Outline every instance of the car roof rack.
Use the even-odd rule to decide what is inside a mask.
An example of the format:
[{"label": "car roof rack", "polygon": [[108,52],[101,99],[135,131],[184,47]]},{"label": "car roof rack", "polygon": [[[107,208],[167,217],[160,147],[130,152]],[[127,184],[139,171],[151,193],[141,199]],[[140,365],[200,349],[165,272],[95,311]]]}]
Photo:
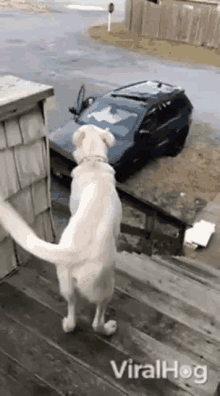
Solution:
[{"label": "car roof rack", "polygon": [[181,89],[181,87],[172,85],[173,84],[163,83],[162,81],[156,80],[144,80],[142,81],[137,82],[130,84],[129,84],[125,86],[114,89],[114,93],[115,92],[122,90],[127,89],[130,87],[138,86],[149,83],[157,83],[159,87],[159,85],[165,85],[175,89],[177,88]]},{"label": "car roof rack", "polygon": [[[185,92],[181,87],[168,84],[155,80],[147,80],[132,84],[122,87],[116,89],[110,93],[109,93],[111,97],[128,99],[143,103],[144,104],[151,107],[164,101],[169,100],[174,97],[178,94],[181,94]],[[157,92],[147,92],[147,86],[153,90],[155,88],[159,88]],[[168,91],[163,91],[163,86],[168,87]],[[131,88],[134,87],[134,89]],[[146,84],[146,89],[145,87]],[[140,88],[140,93],[139,91]]]}]

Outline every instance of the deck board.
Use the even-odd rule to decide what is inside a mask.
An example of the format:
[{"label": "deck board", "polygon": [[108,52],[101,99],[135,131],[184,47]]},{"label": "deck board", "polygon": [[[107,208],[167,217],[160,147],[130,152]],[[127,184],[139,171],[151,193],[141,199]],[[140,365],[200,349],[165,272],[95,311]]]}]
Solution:
[{"label": "deck board", "polygon": [[[179,352],[190,356],[202,364],[206,361],[210,364],[210,368],[214,369],[219,364],[219,358],[216,353],[217,342],[207,335],[201,334],[199,327],[195,330],[185,323],[178,322],[176,316],[172,317],[170,312],[165,313],[163,309],[159,310],[148,301],[148,304],[138,300],[137,297],[141,297],[141,293],[134,299],[132,291],[128,294],[127,285],[133,282],[132,278],[123,274],[117,273],[116,282],[116,289],[112,300],[109,304],[107,313],[116,315],[120,328],[120,321],[130,323],[128,324],[149,335],[158,341],[170,347],[175,347]],[[35,263],[36,268],[23,267],[17,274],[7,280],[8,283],[22,291],[28,296],[33,298],[46,305],[61,315],[65,315],[66,309],[66,304],[64,300],[60,295],[58,289],[58,284],[50,282],[37,272],[37,259]],[[91,324],[94,312],[94,307],[82,300],[80,300],[78,308],[78,314],[86,323]],[[200,313],[205,324],[209,318],[197,310],[194,314],[198,317]],[[144,295],[149,291],[143,283]],[[51,264],[44,264],[53,270]],[[138,290],[134,284],[133,289]],[[157,289],[155,293],[160,293]],[[167,305],[169,310],[170,304]],[[117,307],[117,312],[114,308]],[[189,316],[189,323],[191,318]]]},{"label": "deck board", "polygon": [[[1,339],[1,348],[6,354],[11,356],[15,362],[19,361],[25,370],[34,372],[38,378],[43,378],[45,382],[55,389],[61,394],[65,394],[68,392],[73,392],[73,394],[78,394],[78,390],[80,390],[79,394],[95,396],[99,393],[104,394],[122,396],[126,393],[121,392],[93,373],[88,369],[81,365],[70,356],[34,332],[29,330],[27,327],[10,317],[2,310],[0,311],[1,317],[0,325]],[[47,395],[46,391],[44,394]]]},{"label": "deck board", "polygon": [[[200,331],[201,321],[204,328],[213,318],[198,309],[168,295],[168,301],[164,300],[165,293],[148,283],[140,282],[120,271],[116,271],[116,290],[107,312],[107,316],[117,319],[119,329],[116,335],[106,341],[105,337],[101,337],[94,334],[91,328],[91,323],[95,308],[81,299],[78,311],[79,324],[72,335],[64,335],[61,328],[61,320],[66,312],[66,304],[59,292],[55,269],[53,265],[34,258],[0,286],[0,305],[8,317],[18,322],[38,337],[43,338],[44,342],[55,343],[65,356],[70,354],[76,365],[80,361],[83,365],[85,370],[91,371],[91,375],[103,377],[112,391],[131,395],[154,395],[185,396],[189,395],[198,396],[213,396],[217,385],[216,369],[219,361],[218,343],[212,335]],[[174,360],[178,360],[179,364],[200,365],[208,364],[209,374],[209,381],[201,387],[188,380],[179,379],[175,380],[170,375],[170,380],[147,380],[148,394],[146,388],[146,380],[140,379],[129,380],[125,378],[115,380],[109,361],[114,360],[119,364],[130,357],[139,364],[153,364],[157,358],[163,360],[168,356]],[[178,311],[183,310],[188,317],[188,321],[181,320],[172,312],[175,305]],[[195,330],[191,328],[192,313],[198,322]],[[167,308],[167,311],[157,303],[158,299],[163,301]],[[95,364],[94,353],[96,349],[99,362]],[[51,366],[50,360],[45,364]],[[43,318],[47,321],[42,324]],[[81,383],[78,388],[83,388]],[[49,384],[53,387],[53,381]],[[54,355],[53,351],[49,354]]]},{"label": "deck board", "polygon": [[[66,303],[60,295],[54,265],[32,258],[27,265],[23,266],[11,276],[6,278],[0,285],[0,378],[0,393],[9,396],[17,395],[16,388],[23,395],[43,394],[51,396],[71,394],[79,396],[84,395],[103,395],[107,394],[118,396],[128,395],[159,396],[214,396],[220,378],[219,318],[214,309],[219,297],[218,288],[212,286],[211,281],[215,286],[218,273],[210,274],[209,283],[201,282],[199,278],[192,279],[185,266],[175,268],[175,260],[169,262],[149,259],[125,253],[126,258],[117,263],[115,288],[115,292],[107,311],[107,318],[116,318],[118,325],[117,333],[109,338],[96,335],[91,327],[95,307],[79,297],[77,328],[70,334],[64,334],[61,325],[62,318],[66,313]],[[180,365],[208,365],[208,381],[200,386],[192,379],[174,378],[172,374],[168,374],[168,379],[158,378],[128,378],[127,370],[120,380],[115,377],[109,361],[114,360],[120,368],[121,363],[129,358],[139,365],[150,364],[155,365],[156,360],[171,362],[177,360]],[[202,291],[206,294],[208,301],[205,306],[194,299],[202,295]],[[192,295],[185,298],[186,291],[192,289]],[[8,370],[9,366],[15,373],[14,377]]]},{"label": "deck board", "polygon": [[168,291],[166,292],[160,291],[150,284],[148,284],[136,280],[127,274],[118,272],[116,280],[116,288],[125,292],[130,296],[154,308],[159,312],[165,314],[179,323],[185,325],[191,329],[200,332],[205,339],[208,338],[215,343],[219,343],[219,331],[218,327],[212,325],[215,318],[207,312],[206,315],[195,307],[177,298],[170,296]]},{"label": "deck board", "polygon": [[45,383],[35,375],[34,375],[25,369],[9,356],[4,353],[0,347],[0,394],[6,396],[18,395],[27,396],[39,395],[56,396],[60,396],[60,394],[57,390],[53,389],[47,384]]},{"label": "deck board", "polygon": [[135,278],[148,282],[149,282],[158,289],[169,293],[174,298],[178,298],[192,306],[194,306],[206,314],[208,312],[217,318],[220,318],[220,312],[219,299],[220,295],[219,291],[209,287],[183,274],[180,274],[172,269],[164,266],[149,257],[146,256],[146,259],[140,258],[138,254],[132,254],[132,259],[129,259],[129,253],[125,252],[121,253],[117,262],[116,267],[125,271]]},{"label": "deck board", "polygon": [[[113,374],[110,364],[111,359],[121,363],[131,357],[112,345],[110,342],[106,342],[105,338],[95,335],[91,328],[91,324],[89,325],[80,318],[78,325],[72,334],[64,334],[61,325],[61,316],[44,305],[35,300],[30,298],[21,291],[5,282],[1,284],[0,291],[0,306],[4,312],[5,310],[8,316],[18,322],[23,324],[28,330],[35,333],[48,342],[55,344],[64,353],[69,355],[75,360],[98,376],[103,377],[112,386],[131,395],[136,395],[157,396],[161,394],[161,389],[167,389],[165,395],[173,396],[177,395],[178,388],[172,382],[165,379],[148,379],[146,384],[146,380],[142,378],[136,379],[130,379],[125,375],[118,381]],[[179,394],[182,396],[188,395],[184,392]]]},{"label": "deck board", "polygon": [[213,268],[213,272],[207,265],[205,267],[203,263],[197,263],[197,265],[189,261],[183,260],[173,257],[166,260],[158,256],[152,256],[153,260],[164,266],[169,268],[191,279],[198,281],[203,285],[207,286],[210,290],[216,289],[220,293],[220,277],[219,272]]}]

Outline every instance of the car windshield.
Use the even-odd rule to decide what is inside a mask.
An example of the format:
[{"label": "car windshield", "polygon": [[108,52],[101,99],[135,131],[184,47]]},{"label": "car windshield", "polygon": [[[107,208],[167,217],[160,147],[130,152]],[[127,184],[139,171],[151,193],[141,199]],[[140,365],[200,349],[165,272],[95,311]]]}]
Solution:
[{"label": "car windshield", "polygon": [[79,118],[79,121],[86,124],[91,124],[96,125],[104,129],[108,128],[114,133],[123,137],[125,137],[133,128],[138,119],[139,115],[143,113],[143,109],[136,106],[132,107],[128,105],[115,102],[111,100],[104,100],[101,98],[96,100],[93,104],[86,109]]}]

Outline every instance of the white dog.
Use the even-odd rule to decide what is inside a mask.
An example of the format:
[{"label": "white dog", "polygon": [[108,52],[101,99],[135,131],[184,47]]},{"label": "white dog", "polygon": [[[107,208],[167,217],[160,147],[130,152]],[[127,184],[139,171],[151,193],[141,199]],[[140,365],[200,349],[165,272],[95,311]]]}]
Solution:
[{"label": "white dog", "polygon": [[68,315],[63,320],[63,328],[65,332],[71,332],[76,325],[75,310],[77,290],[91,302],[97,305],[95,317],[92,326],[96,332],[106,335],[113,334],[116,330],[116,322],[112,320],[105,323],[105,311],[108,303],[112,296],[114,287],[114,267],[117,255],[116,240],[119,234],[122,213],[121,204],[115,186],[114,170],[107,162],[107,148],[114,144],[114,138],[111,133],[93,125],[81,126],[73,136],[73,142],[76,147],[74,156],[78,165],[72,172],[73,179],[71,189],[70,204],[71,216],[68,224],[62,235],[58,245],[45,242],[38,237],[11,206],[2,199],[0,201],[0,221],[4,227],[23,248],[41,259],[46,260],[56,265],[57,273],[61,292],[68,304]]}]

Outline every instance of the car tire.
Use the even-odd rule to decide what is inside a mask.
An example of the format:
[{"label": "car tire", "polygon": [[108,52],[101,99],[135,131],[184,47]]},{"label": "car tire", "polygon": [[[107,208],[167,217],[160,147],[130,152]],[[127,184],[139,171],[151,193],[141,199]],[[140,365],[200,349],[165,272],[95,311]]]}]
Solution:
[{"label": "car tire", "polygon": [[123,183],[128,177],[128,167],[125,166],[125,164],[121,165],[117,164],[117,167],[114,167],[115,171],[115,177],[118,182]]},{"label": "car tire", "polygon": [[176,157],[182,150],[183,148],[189,132],[189,125],[187,125],[179,131],[179,136],[178,140],[173,143],[170,143],[166,151],[166,156]]}]

